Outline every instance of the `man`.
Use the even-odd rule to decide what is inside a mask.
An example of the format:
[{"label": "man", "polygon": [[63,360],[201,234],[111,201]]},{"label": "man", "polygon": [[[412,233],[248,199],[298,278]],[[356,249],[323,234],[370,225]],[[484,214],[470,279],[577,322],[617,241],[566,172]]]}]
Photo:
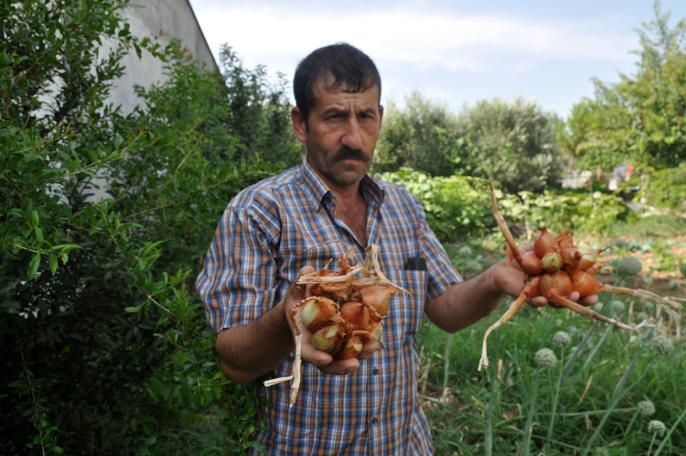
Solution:
[{"label": "man", "polygon": [[384,110],[380,104],[381,78],[371,58],[348,44],[335,44],[314,51],[299,64],[294,77],[295,106],[291,114],[295,136],[307,148],[303,165],[243,190],[226,208],[196,284],[217,334],[216,349],[225,374],[234,381],[244,383],[264,375],[281,376],[291,374],[293,344],[286,311],[302,299],[302,290],[293,284],[304,268],[320,269],[346,252],[355,263],[363,262],[365,247],[371,243],[380,244],[381,267],[391,281],[413,292],[395,296],[385,320],[382,347],[369,343],[364,349],[361,358],[333,362],[330,355],[316,350],[304,337],[302,380],[298,401],[290,408],[288,382],[261,392],[271,401],[263,412],[269,428],[257,436],[269,454],[399,454],[430,454],[432,450],[428,424],[421,408],[417,390],[417,353],[414,339],[424,313],[443,330],[455,331],[477,321],[491,311],[504,293],[518,295],[525,279],[522,271],[503,260],[473,279],[463,281],[425,221],[422,207],[401,186],[375,182],[367,175],[380,130]]}]

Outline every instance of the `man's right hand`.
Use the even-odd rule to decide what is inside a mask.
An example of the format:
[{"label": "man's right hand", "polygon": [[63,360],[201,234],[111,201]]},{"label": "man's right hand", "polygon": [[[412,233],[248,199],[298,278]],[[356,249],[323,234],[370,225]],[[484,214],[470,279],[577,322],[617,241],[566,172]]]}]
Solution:
[{"label": "man's right hand", "polygon": [[[360,361],[356,358],[341,360],[334,360],[330,354],[315,348],[311,342],[311,333],[306,329],[302,323],[300,314],[302,309],[298,305],[305,296],[305,287],[294,282],[287,292],[284,301],[284,310],[286,319],[293,330],[293,325],[297,325],[303,335],[302,340],[301,353],[302,359],[315,365],[324,373],[332,375],[347,375],[355,372],[360,367]],[[370,341],[364,345],[363,350],[358,357],[364,359],[383,346],[377,341]],[[315,271],[312,267],[306,266],[299,271],[298,277]],[[296,309],[292,319],[291,313],[290,309]]]}]

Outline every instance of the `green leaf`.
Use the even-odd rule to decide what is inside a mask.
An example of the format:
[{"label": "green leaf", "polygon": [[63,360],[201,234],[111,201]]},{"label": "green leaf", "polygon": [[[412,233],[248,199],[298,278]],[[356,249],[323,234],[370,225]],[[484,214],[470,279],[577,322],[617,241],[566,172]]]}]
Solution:
[{"label": "green leaf", "polygon": [[27,272],[27,278],[28,280],[32,280],[36,274],[40,266],[41,259],[41,255],[40,253],[36,253],[33,257],[29,264]]},{"label": "green leaf", "polygon": [[51,254],[49,258],[49,262],[50,268],[52,275],[55,275],[56,271],[58,267],[58,259],[56,255],[52,254]]},{"label": "green leaf", "polygon": [[37,240],[40,244],[43,244],[44,242],[44,236],[42,230],[39,226],[35,226],[34,228],[34,232]]},{"label": "green leaf", "polygon": [[142,310],[143,304],[141,304],[137,306],[126,307],[124,310],[128,313],[138,313]]},{"label": "green leaf", "polygon": [[75,244],[71,244],[67,243],[69,244],[58,244],[53,246],[51,250],[58,250],[67,251],[75,249],[82,249],[81,245]]}]

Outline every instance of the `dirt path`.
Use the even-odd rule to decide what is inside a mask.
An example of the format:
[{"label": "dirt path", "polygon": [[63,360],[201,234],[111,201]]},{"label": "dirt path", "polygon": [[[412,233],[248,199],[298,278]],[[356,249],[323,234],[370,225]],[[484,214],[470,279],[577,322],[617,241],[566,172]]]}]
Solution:
[{"label": "dirt path", "polygon": [[[686,234],[670,238],[670,245],[661,244],[661,248],[654,247],[647,250],[639,249],[632,249],[624,254],[636,257],[641,261],[643,266],[641,274],[644,284],[656,293],[663,295],[670,295],[680,297],[686,297],[686,278],[680,269],[680,265],[686,265]],[[610,264],[621,255],[613,252],[602,255],[604,264]],[[664,268],[665,262],[672,262],[674,267],[669,269]],[[634,243],[640,243],[644,240],[636,239]]]}]

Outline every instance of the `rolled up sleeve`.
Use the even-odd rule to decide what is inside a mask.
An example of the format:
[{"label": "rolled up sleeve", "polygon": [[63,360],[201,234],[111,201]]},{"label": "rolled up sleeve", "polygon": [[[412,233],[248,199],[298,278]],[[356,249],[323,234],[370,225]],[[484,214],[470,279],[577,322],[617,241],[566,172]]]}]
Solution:
[{"label": "rolled up sleeve", "polygon": [[203,269],[196,279],[196,289],[204,305],[210,325],[216,333],[235,325],[243,325],[253,321],[273,306],[276,264],[270,239],[264,230],[264,226],[250,209],[229,206],[225,211],[214,234],[214,238],[206,255]]},{"label": "rolled up sleeve", "polygon": [[451,286],[464,280],[456,270],[443,246],[429,226],[426,220],[424,211],[419,202],[415,200],[417,214],[422,235],[421,250],[422,257],[426,259],[427,263],[428,278],[427,289],[427,296],[430,301],[444,292]]}]

